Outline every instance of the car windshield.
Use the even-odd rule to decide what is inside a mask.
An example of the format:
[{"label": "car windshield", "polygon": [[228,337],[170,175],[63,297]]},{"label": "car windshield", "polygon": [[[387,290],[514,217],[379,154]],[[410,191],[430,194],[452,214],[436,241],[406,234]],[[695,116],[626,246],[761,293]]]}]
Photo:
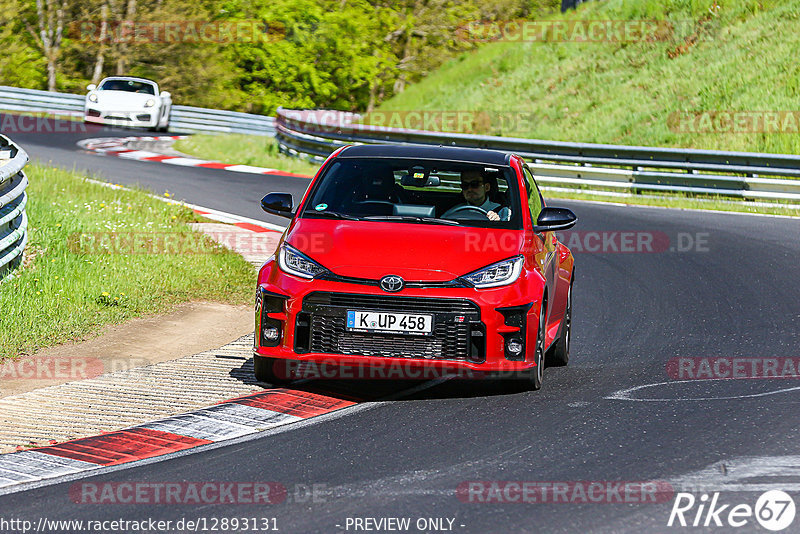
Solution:
[{"label": "car windshield", "polygon": [[519,193],[514,171],[507,166],[408,158],[341,158],[333,162],[316,184],[302,212],[301,217],[314,218],[336,218],[358,220],[426,224],[438,224],[521,229]]},{"label": "car windshield", "polygon": [[129,80],[106,80],[99,88],[98,90],[113,91],[122,91],[129,92],[152,95],[155,95],[155,88],[153,84],[145,82]]}]

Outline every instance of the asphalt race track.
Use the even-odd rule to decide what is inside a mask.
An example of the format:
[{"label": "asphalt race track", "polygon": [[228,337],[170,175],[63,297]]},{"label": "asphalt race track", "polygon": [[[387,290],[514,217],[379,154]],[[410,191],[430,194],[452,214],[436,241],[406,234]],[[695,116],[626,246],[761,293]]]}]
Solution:
[{"label": "asphalt race track", "polygon": [[[79,482],[147,483],[196,481],[276,482],[287,488],[286,500],[275,504],[75,504],[69,493],[76,480],[0,496],[0,516],[20,519],[147,520],[266,518],[283,533],[391,532],[363,519],[410,518],[409,532],[567,532],[708,531],[765,532],[752,516],[742,528],[667,527],[675,495],[644,503],[615,501],[614,494],[589,503],[571,489],[594,482],[651,482],[699,496],[719,492],[719,503],[753,505],[765,489],[784,489],[800,504],[800,474],[768,468],[779,463],[800,468],[800,382],[790,379],[682,380],[703,367],[682,367],[676,358],[708,358],[706,364],[742,358],[800,358],[800,219],[629,207],[557,200],[577,212],[580,221],[570,236],[576,257],[573,342],[569,367],[547,369],[541,392],[524,391],[512,383],[454,380],[431,384],[402,399],[372,404],[336,417],[325,417],[256,438],[83,479]],[[127,130],[68,134],[8,134],[35,159],[86,171],[114,183],[143,185],[161,194],[166,189],[188,202],[270,222],[284,222],[261,212],[258,199],[270,190],[302,194],[308,182],[300,178],[250,175],[124,160],[81,152],[74,143],[82,137],[138,135]],[[519,492],[458,492],[459,488],[490,488],[506,487],[512,482],[566,483],[571,492],[539,502],[512,502]],[[693,522],[697,505],[685,517]]]}]

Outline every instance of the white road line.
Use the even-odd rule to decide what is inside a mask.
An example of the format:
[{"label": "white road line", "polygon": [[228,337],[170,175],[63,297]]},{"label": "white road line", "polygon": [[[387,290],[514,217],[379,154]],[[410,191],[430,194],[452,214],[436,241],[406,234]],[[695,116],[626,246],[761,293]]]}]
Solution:
[{"label": "white road line", "polygon": [[786,456],[773,456],[739,457],[714,463],[700,470],[689,473],[669,481],[676,491],[691,492],[722,492],[726,491],[743,492],[762,492],[776,489],[784,491],[800,491],[800,456],[788,455]]},{"label": "white road line", "polygon": [[140,159],[159,156],[160,154],[153,152],[138,150],[137,151],[122,153],[118,154],[118,157],[125,159]]},{"label": "white road line", "polygon": [[172,165],[187,166],[196,166],[200,164],[206,163],[210,163],[210,161],[206,160],[187,158],[177,157],[160,160],[162,164],[163,163]]},{"label": "white road line", "polygon": [[229,171],[245,173],[262,174],[268,172],[280,172],[279,170],[275,169],[257,167],[245,165],[232,165],[225,167],[225,171]]},{"label": "white road line", "polygon": [[667,385],[673,385],[687,383],[699,383],[712,381],[729,380],[737,380],[739,379],[721,378],[714,378],[710,379],[682,380],[677,380],[641,385],[617,391],[605,397],[603,399],[642,402],[675,402],[721,400],[729,400],[761,397],[800,390],[800,386],[786,388],[755,394],[747,394],[731,396],[705,397],[685,397],[663,398],[635,398],[631,394],[644,389]]}]

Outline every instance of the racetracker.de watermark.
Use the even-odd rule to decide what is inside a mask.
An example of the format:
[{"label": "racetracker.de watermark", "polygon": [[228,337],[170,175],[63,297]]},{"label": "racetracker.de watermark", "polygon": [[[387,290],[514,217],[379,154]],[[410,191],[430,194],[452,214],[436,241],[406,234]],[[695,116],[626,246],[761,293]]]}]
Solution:
[{"label": "racetracker.de watermark", "polygon": [[752,378],[800,378],[800,357],[675,357],[667,361],[666,372],[671,379],[679,380],[743,379]]},{"label": "racetracker.de watermark", "polygon": [[393,129],[450,133],[480,133],[523,131],[528,130],[541,123],[544,117],[532,112],[484,110],[417,110],[373,111],[360,115],[324,110],[286,110],[286,116],[291,121],[299,121],[307,133],[358,133],[379,132]]},{"label": "racetracker.de watermark", "polygon": [[508,503],[525,504],[653,504],[670,502],[674,494],[674,489],[668,482],[662,481],[518,481],[498,480],[496,481],[464,481],[459,484],[456,491],[457,497],[461,502],[479,504],[504,504]]},{"label": "racetracker.de watermark", "polygon": [[[317,380],[414,380],[457,379],[474,380],[523,377],[524,372],[511,370],[486,372],[457,367],[449,367],[426,361],[403,362],[379,360],[361,364],[344,363],[332,359],[317,361],[276,360],[273,365],[273,372],[277,377],[287,380],[312,379]],[[466,321],[466,316],[455,316],[455,322]],[[419,358],[418,354],[408,353],[405,357],[412,358]],[[398,354],[398,359],[404,356]]]},{"label": "racetracker.de watermark", "polygon": [[[662,231],[571,231],[556,232],[558,240],[574,253],[670,253],[710,252],[710,234],[706,232],[678,232],[672,236]],[[493,252],[517,253],[520,245],[518,236],[510,232],[501,234],[483,231],[468,231],[463,234],[465,251],[478,253]]]},{"label": "racetracker.de watermark", "polygon": [[[118,254],[122,255],[155,254],[211,254],[220,253],[227,249],[235,250],[241,254],[268,255],[274,252],[276,242],[276,232],[223,231],[193,232],[145,232],[86,232],[69,234],[67,241],[68,250],[75,254]],[[313,252],[321,252],[330,246],[330,238],[326,239],[322,233],[317,236],[305,236],[300,240],[308,243]]]},{"label": "racetracker.de watermark", "polygon": [[20,115],[4,113],[0,115],[0,131],[7,135],[11,135],[19,133],[56,134],[98,132],[106,128],[102,126],[87,124],[80,120],[73,120],[68,118],[56,117],[48,113],[36,113]]},{"label": "racetracker.de watermark", "polygon": [[0,362],[0,389],[4,380],[81,380],[96,377],[106,373],[127,370],[148,365],[152,362],[144,358],[129,357],[121,358],[105,358],[74,356],[38,356],[34,355],[13,360],[9,359]]},{"label": "racetracker.de watermark", "polygon": [[272,481],[263,482],[207,481],[172,481],[150,482],[141,481],[111,482],[89,482],[83,481],[74,483],[69,488],[69,497],[75,504],[96,505],[121,504],[150,505],[256,504],[269,505],[287,502],[300,503],[326,503],[330,493],[328,486],[322,483],[304,484],[299,483],[288,485]]},{"label": "racetracker.de watermark", "polygon": [[203,504],[278,504],[287,500],[287,488],[282,484],[275,482],[182,482],[108,482],[104,483],[84,482],[73,483],[68,490],[71,501],[78,504],[161,504],[172,505]]},{"label": "racetracker.de watermark", "polygon": [[783,111],[709,110],[707,111],[679,111],[673,112],[668,116],[667,123],[670,130],[675,133],[710,134],[753,134],[757,133],[774,134],[800,134],[800,111]]},{"label": "racetracker.de watermark", "polygon": [[142,21],[126,20],[118,21],[84,20],[71,22],[67,29],[67,35],[73,40],[82,42],[127,43],[135,44],[154,43],[163,44],[180,43],[203,44],[254,43],[274,42],[283,39],[286,34],[285,26],[278,22],[266,22],[262,20],[237,20],[219,21],[187,20],[168,20]]},{"label": "racetracker.de watermark", "polygon": [[516,19],[503,21],[472,21],[458,28],[455,34],[459,40],[470,42],[552,42],[575,43],[623,43],[646,42],[670,42],[689,35],[698,35],[696,21],[688,20],[674,21],[660,20],[535,20]]}]

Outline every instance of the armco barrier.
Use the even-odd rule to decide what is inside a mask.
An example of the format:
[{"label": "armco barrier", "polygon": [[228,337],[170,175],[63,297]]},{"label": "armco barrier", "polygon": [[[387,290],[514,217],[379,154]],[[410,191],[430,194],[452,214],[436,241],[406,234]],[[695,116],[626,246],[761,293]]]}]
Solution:
[{"label": "armco barrier", "polygon": [[[275,135],[275,119],[267,116],[178,105],[173,105],[170,116],[169,131],[176,132],[201,132],[238,133],[254,135]],[[29,89],[0,86],[0,110],[70,115],[79,117],[83,115],[85,96],[81,95],[51,92]]]},{"label": "armco barrier", "polygon": [[9,269],[20,262],[28,238],[27,229],[28,223],[25,208],[27,201],[27,195],[25,190],[29,182],[22,170],[28,160],[28,156],[24,150],[14,144],[7,137],[0,135],[0,277],[7,273]]},{"label": "armco barrier", "polygon": [[276,136],[282,151],[294,155],[304,155],[319,160],[344,144],[386,143],[442,145],[494,149],[517,153],[527,159],[538,181],[547,186],[564,186],[592,190],[628,192],[670,192],[721,195],[753,200],[781,200],[793,203],[800,202],[800,155],[791,155],[575,143],[416,130],[357,124],[358,115],[329,111],[290,110],[278,108],[276,125]]}]

